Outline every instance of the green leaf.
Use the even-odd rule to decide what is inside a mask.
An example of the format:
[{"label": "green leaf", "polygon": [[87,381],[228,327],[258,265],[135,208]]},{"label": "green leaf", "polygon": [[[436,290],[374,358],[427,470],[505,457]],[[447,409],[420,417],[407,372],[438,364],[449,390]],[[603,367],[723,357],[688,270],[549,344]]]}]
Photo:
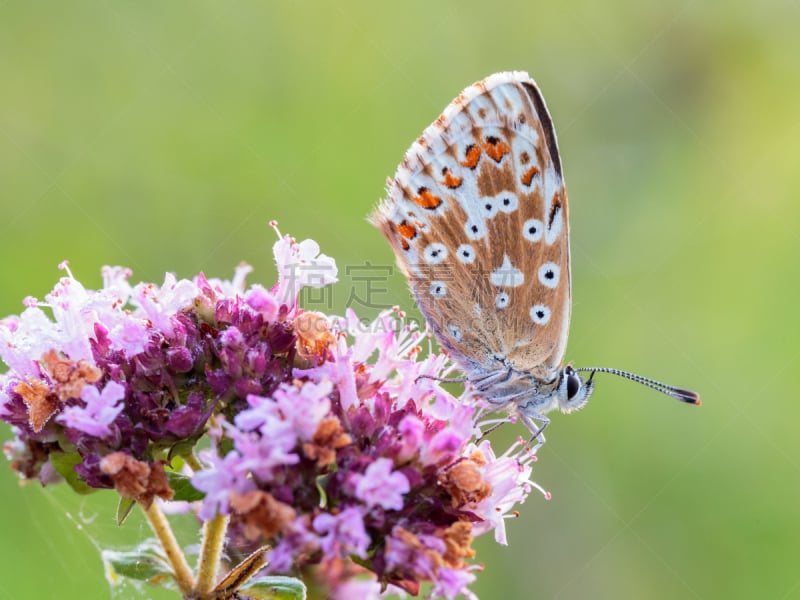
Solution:
[{"label": "green leaf", "polygon": [[124,497],[120,497],[120,501],[119,501],[116,514],[117,520],[117,525],[120,526],[124,523],[132,511],[137,502],[133,499]]},{"label": "green leaf", "polygon": [[327,484],[330,477],[329,475],[322,475],[317,477],[315,482],[317,490],[320,496],[319,507],[325,509],[323,508],[327,508],[328,503],[328,499],[325,487]]},{"label": "green leaf", "polygon": [[173,458],[182,456],[191,453],[196,445],[199,438],[199,436],[195,436],[191,438],[174,443],[169,449],[167,457],[167,462],[172,462]]},{"label": "green leaf", "polygon": [[265,576],[254,578],[241,586],[238,591],[258,600],[306,600],[306,587],[302,581],[295,578],[283,576]]},{"label": "green leaf", "polygon": [[82,463],[82,458],[78,452],[68,454],[64,453],[51,453],[49,457],[50,462],[58,473],[59,473],[74,491],[80,494],[89,494],[98,490],[89,486],[79,478],[78,474],[74,469],[75,466]]},{"label": "green leaf", "polygon": [[108,581],[113,584],[119,584],[122,577],[156,584],[161,582],[165,579],[173,576],[173,572],[158,542],[154,539],[148,539],[133,550],[123,552],[106,550],[102,551],[102,556]]},{"label": "green leaf", "polygon": [[200,500],[204,498],[205,494],[192,486],[190,477],[178,472],[166,470],[169,486],[174,492],[173,500],[178,501],[187,501],[192,502]]}]

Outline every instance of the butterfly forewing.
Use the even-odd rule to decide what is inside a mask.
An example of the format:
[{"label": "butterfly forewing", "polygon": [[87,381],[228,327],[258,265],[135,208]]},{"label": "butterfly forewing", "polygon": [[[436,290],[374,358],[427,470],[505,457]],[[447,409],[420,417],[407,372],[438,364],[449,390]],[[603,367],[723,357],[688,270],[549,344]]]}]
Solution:
[{"label": "butterfly forewing", "polygon": [[560,365],[565,349],[570,312],[570,277],[567,202],[554,130],[544,102],[536,84],[524,73],[498,73],[465,89],[411,147],[388,186],[388,195],[371,219],[391,243],[420,308],[440,342],[469,374],[482,374],[511,367],[548,380]]}]

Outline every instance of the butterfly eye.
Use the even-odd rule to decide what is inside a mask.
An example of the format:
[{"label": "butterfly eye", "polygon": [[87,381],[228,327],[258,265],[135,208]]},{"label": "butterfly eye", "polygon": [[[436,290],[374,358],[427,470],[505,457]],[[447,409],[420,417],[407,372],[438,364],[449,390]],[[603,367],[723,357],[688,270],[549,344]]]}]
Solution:
[{"label": "butterfly eye", "polygon": [[580,390],[582,385],[582,381],[572,368],[567,368],[564,374],[567,378],[567,400],[572,399]]}]

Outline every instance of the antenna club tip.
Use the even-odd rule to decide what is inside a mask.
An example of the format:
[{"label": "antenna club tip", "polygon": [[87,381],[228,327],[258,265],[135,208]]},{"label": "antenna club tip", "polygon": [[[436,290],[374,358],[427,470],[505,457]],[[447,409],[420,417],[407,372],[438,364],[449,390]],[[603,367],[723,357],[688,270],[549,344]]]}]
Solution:
[{"label": "antenna club tip", "polygon": [[702,404],[701,400],[699,399],[697,399],[693,404],[697,406],[701,406]]}]

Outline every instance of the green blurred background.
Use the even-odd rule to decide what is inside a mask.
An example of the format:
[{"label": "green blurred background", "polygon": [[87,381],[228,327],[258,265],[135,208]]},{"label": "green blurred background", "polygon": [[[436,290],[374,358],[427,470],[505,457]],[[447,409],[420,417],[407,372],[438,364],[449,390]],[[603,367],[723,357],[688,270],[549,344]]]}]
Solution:
[{"label": "green blurred background", "polygon": [[[486,566],[473,589],[483,598],[800,598],[800,489],[797,302],[800,201],[800,2],[659,2],[368,2],[61,2],[0,0],[0,290],[0,314],[18,313],[24,295],[44,296],[59,276],[56,263],[68,257],[78,279],[95,288],[102,264],[129,265],[136,280],[161,281],[165,271],[228,277],[241,259],[257,267],[250,281],[273,282],[271,218],[298,238],[314,237],[342,268],[329,311],[342,312],[354,279],[345,266],[392,265],[390,247],[364,220],[409,144],[465,86],[497,70],[528,70],[541,85],[556,124],[571,202],[574,306],[568,358],[577,364],[617,366],[702,391],[704,406],[693,408],[616,378],[601,377],[590,405],[576,416],[555,415],[534,478],[554,495],[550,503],[533,494],[509,526],[510,546],[498,547],[490,538],[478,540],[478,558]],[[66,490],[19,486],[12,471],[0,472],[0,598],[134,598],[135,590],[110,591],[95,545],[119,545],[144,532],[140,520],[117,532],[110,494],[77,499]],[[412,308],[402,277],[395,273],[375,301]],[[522,430],[507,428],[497,438],[510,440]],[[147,588],[140,597],[171,598]]]}]

